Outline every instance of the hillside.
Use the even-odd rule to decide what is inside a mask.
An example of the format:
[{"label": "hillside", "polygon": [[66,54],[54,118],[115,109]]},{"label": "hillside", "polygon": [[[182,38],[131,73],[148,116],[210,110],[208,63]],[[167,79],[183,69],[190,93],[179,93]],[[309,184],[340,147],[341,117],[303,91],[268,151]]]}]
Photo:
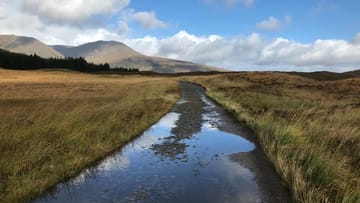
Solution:
[{"label": "hillside", "polygon": [[140,53],[132,49],[126,45],[120,42],[114,41],[97,41],[74,47],[70,46],[55,45],[53,48],[67,57],[78,57],[82,56],[90,62],[97,63],[109,63],[113,67],[133,67],[143,71],[151,71],[163,73],[188,72],[197,71],[222,71],[216,68],[204,65],[183,61],[164,58],[147,56]]},{"label": "hillside", "polygon": [[337,73],[325,71],[311,72],[286,72],[291,75],[296,75],[311,79],[318,80],[318,81],[335,80],[348,79],[352,78],[356,78],[360,77],[360,70],[353,70],[355,71],[351,71],[342,73]]},{"label": "hillside", "polygon": [[183,61],[164,58],[147,56],[140,53],[120,42],[114,41],[100,41],[92,42],[77,46],[54,45],[54,46],[47,45],[34,38],[21,36],[9,35],[0,35],[0,48],[11,52],[27,54],[36,54],[44,58],[57,57],[55,58],[72,57],[76,58],[83,57],[88,61],[92,63],[99,64],[108,63],[112,67],[116,67],[135,68],[141,71],[152,71],[162,73],[193,72],[222,71],[224,70],[217,68],[195,63]]},{"label": "hillside", "polygon": [[70,46],[56,45],[52,47],[66,57],[85,57],[89,59],[95,63],[102,63],[105,59],[111,62],[120,60],[136,56],[141,56],[143,55],[135,51],[121,42],[113,41],[98,41],[94,42],[88,43],[78,46]]},{"label": "hillside", "polygon": [[63,55],[51,47],[45,44],[34,38],[28,37],[19,36],[11,35],[0,35],[0,48],[3,49],[13,52],[27,54],[33,54],[35,53],[40,56],[46,58],[54,57],[59,58],[63,58]]}]

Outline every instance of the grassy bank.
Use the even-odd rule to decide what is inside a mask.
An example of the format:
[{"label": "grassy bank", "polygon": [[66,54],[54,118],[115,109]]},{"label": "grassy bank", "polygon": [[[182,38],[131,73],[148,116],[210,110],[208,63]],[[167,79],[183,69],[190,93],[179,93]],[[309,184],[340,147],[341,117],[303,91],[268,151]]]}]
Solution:
[{"label": "grassy bank", "polygon": [[207,94],[233,112],[238,119],[247,123],[257,135],[260,143],[267,155],[274,165],[278,172],[288,184],[294,200],[298,202],[360,202],[360,78],[329,81],[320,81],[279,73],[239,73],[225,75],[189,77],[186,79],[200,84],[206,87]]},{"label": "grassy bank", "polygon": [[0,201],[7,202],[27,201],[37,195],[49,187],[66,178],[75,174],[84,167],[103,157],[121,146],[138,135],[150,125],[158,120],[162,115],[168,111],[177,99],[179,90],[176,81],[164,78],[129,76],[93,75],[76,73],[68,71],[12,71],[0,69]]}]

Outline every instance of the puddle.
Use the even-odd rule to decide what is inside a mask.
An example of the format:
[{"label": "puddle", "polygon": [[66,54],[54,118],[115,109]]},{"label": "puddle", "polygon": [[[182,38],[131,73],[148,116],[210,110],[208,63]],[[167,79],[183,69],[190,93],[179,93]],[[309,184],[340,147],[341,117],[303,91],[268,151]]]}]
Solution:
[{"label": "puddle", "polygon": [[205,96],[202,88],[188,83],[181,83],[181,98],[176,104],[171,112],[167,114],[135,140],[125,146],[113,155],[108,157],[96,166],[86,169],[76,177],[66,182],[58,184],[54,190],[46,192],[34,202],[263,202],[261,190],[256,180],[256,175],[251,170],[232,160],[229,156],[238,153],[248,153],[256,149],[255,144],[242,137],[236,123],[229,123],[233,126],[231,132],[223,130],[223,124],[231,122],[220,108]]}]

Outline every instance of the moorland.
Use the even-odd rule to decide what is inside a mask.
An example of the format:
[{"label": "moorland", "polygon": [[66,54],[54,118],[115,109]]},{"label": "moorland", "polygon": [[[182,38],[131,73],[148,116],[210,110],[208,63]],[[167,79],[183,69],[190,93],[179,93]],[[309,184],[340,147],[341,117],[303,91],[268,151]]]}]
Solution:
[{"label": "moorland", "polygon": [[201,75],[175,76],[154,74],[145,76],[133,74],[91,74],[59,69],[22,71],[0,69],[0,199],[5,202],[28,201],[55,184],[76,174],[84,168],[94,163],[138,136],[153,123],[170,110],[179,96],[179,80],[187,80],[201,85],[206,88],[206,93],[223,106],[240,122],[244,123],[253,130],[262,148],[288,187],[295,202],[357,202],[360,198],[360,152],[360,79],[356,73],[346,74],[257,72],[223,73]]}]

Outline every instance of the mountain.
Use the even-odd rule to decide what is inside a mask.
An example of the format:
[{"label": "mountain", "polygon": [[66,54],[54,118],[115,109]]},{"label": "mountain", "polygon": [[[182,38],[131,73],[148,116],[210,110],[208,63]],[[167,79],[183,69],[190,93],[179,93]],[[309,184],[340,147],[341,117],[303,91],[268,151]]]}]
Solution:
[{"label": "mountain", "polygon": [[157,57],[146,56],[132,49],[123,43],[115,41],[99,41],[88,43],[78,46],[70,46],[58,45],[50,46],[45,44],[34,38],[11,35],[0,35],[0,49],[7,50],[13,52],[27,54],[33,54],[35,53],[40,56],[46,58],[54,57],[58,58],[69,57],[84,57],[87,61],[98,64],[101,63],[108,63],[112,67],[136,68],[142,71],[152,71],[162,73],[189,72],[197,71],[201,72],[210,71],[223,71],[225,70],[204,65],[183,61]]},{"label": "mountain", "polygon": [[135,56],[141,56],[143,55],[135,51],[121,42],[111,41],[97,41],[77,46],[77,47],[57,45],[51,47],[55,48],[54,49],[61,53],[66,57],[84,57],[90,60],[95,63],[103,63],[105,58],[108,60],[108,63],[112,63],[115,61],[124,59]]},{"label": "mountain", "polygon": [[132,49],[126,45],[120,42],[114,41],[97,41],[75,47],[58,45],[52,46],[53,48],[62,54],[67,57],[78,57],[82,56],[88,61],[95,63],[109,63],[113,67],[131,67],[136,68],[142,71],[152,71],[164,73],[179,72],[206,71],[223,71],[223,70],[216,68],[204,65],[183,61],[157,57],[152,57],[144,55]]},{"label": "mountain", "polygon": [[45,44],[34,38],[11,35],[0,35],[0,48],[6,50],[17,53],[32,54],[36,53],[38,55],[45,58],[55,57],[59,58],[63,58],[63,55],[51,47]]}]

